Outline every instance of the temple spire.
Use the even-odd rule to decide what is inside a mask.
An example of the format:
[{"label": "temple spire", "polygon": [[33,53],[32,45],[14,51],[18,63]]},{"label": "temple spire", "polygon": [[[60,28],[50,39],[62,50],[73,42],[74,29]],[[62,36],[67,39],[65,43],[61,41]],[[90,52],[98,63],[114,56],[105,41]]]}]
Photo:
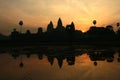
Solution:
[{"label": "temple spire", "polygon": [[62,25],[62,21],[60,17],[58,20],[57,27],[61,27]]},{"label": "temple spire", "polygon": [[62,26],[62,21],[60,17],[58,20],[58,21],[56,29],[56,31],[60,31],[61,32],[65,31],[65,29],[63,25]]},{"label": "temple spire", "polygon": [[47,27],[47,32],[52,32],[54,28],[53,29],[53,24],[51,20]]}]

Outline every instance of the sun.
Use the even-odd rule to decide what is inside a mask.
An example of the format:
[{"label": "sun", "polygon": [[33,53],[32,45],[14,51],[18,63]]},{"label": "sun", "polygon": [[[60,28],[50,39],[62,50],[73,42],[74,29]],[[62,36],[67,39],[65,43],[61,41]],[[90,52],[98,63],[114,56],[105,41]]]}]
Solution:
[{"label": "sun", "polygon": [[82,30],[83,33],[86,31]]}]

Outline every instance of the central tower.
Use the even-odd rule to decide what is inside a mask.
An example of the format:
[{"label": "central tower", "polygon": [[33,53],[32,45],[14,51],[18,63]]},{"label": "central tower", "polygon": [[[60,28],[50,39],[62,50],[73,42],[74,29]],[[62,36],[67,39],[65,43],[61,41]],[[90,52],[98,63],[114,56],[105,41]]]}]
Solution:
[{"label": "central tower", "polygon": [[65,28],[63,27],[61,18],[59,18],[57,24],[56,30],[59,31],[65,31]]},{"label": "central tower", "polygon": [[58,20],[57,27],[62,27],[62,21],[60,17]]}]

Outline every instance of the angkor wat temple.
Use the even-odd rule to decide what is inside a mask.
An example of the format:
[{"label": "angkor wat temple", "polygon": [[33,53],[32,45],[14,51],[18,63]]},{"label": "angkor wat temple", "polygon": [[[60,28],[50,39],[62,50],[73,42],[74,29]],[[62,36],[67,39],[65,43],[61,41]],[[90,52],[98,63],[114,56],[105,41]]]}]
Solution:
[{"label": "angkor wat temple", "polygon": [[120,43],[120,30],[119,30],[116,32],[114,32],[113,27],[110,25],[109,25],[105,27],[101,27],[91,26],[89,30],[85,32],[83,32],[80,30],[75,30],[75,26],[73,22],[65,27],[63,26],[62,21],[59,17],[56,28],[55,29],[51,20],[49,24],[48,23],[47,29],[44,33],[43,31],[44,30],[40,27],[36,33],[31,33],[30,30],[28,30],[24,33],[22,33],[18,31],[15,29],[13,29],[13,33],[12,31],[9,37],[8,35],[8,37],[3,39],[1,37],[0,41],[2,42],[3,40],[3,42],[7,41],[11,43],[11,42],[13,43],[17,42],[32,43],[63,43],[72,44],[70,43],[77,44],[108,44],[117,45],[115,44],[119,45]]}]

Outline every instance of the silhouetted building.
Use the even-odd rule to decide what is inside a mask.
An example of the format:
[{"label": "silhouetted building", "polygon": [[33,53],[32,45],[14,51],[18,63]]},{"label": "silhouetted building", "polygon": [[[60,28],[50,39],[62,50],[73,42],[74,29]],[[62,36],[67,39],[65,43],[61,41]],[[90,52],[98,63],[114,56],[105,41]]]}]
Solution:
[{"label": "silhouetted building", "polygon": [[113,27],[110,25],[109,25],[105,27],[107,28],[105,29],[112,30],[113,30]]},{"label": "silhouetted building", "polygon": [[[60,42],[67,43],[71,43],[71,42],[75,43],[79,42],[77,43],[82,43],[82,42],[86,44],[99,44],[103,43],[104,40],[104,44],[106,42],[111,43],[109,42],[113,42],[113,44],[120,40],[120,31],[119,29],[116,35],[114,31],[113,32],[113,27],[110,25],[109,25],[105,27],[101,27],[91,26],[89,30],[83,34],[81,30],[75,30],[75,26],[73,22],[70,23],[72,24],[67,25],[66,28],[63,26],[62,21],[59,17],[56,28],[54,30],[54,27],[52,22],[51,20],[47,27],[47,31],[45,32],[43,32],[43,30],[40,26],[40,29],[39,27],[37,33],[31,33],[30,30],[27,30],[26,33],[20,33],[14,29],[10,36],[10,39],[14,40],[18,40],[19,42],[23,41],[23,42],[27,41],[26,42],[30,41],[37,42],[35,41],[39,42],[43,42],[54,43],[52,42],[58,43],[62,43]],[[94,21],[94,24],[96,24],[96,21]]]},{"label": "silhouetted building", "polygon": [[56,29],[57,31],[61,32],[65,31],[65,29],[62,24],[62,20],[59,18]]},{"label": "silhouetted building", "polygon": [[30,35],[31,33],[29,29],[28,31],[27,29],[26,34]]},{"label": "silhouetted building", "polygon": [[8,38],[8,37],[0,33],[0,40],[7,40]]},{"label": "silhouetted building", "polygon": [[90,27],[90,29],[86,32],[87,34],[87,39],[90,40],[94,41],[92,40],[97,41],[106,41],[107,40],[111,41],[115,39],[115,32],[113,31],[111,26],[106,27],[108,28],[100,27],[95,27],[94,26]]},{"label": "silhouetted building", "polygon": [[13,32],[11,32],[10,38],[14,39],[18,39],[19,38],[19,34],[21,34],[17,31],[16,30],[14,27]]},{"label": "silhouetted building", "polygon": [[51,20],[47,27],[47,32],[52,32],[54,30],[52,21]]},{"label": "silhouetted building", "polygon": [[73,33],[75,30],[75,26],[73,22],[71,24],[71,29]]},{"label": "silhouetted building", "polygon": [[71,24],[66,26],[66,31],[71,33],[74,32],[75,32],[75,27],[73,21]]},{"label": "silhouetted building", "polygon": [[42,27],[39,27],[38,30],[37,34],[42,34],[43,32],[43,31]]}]

